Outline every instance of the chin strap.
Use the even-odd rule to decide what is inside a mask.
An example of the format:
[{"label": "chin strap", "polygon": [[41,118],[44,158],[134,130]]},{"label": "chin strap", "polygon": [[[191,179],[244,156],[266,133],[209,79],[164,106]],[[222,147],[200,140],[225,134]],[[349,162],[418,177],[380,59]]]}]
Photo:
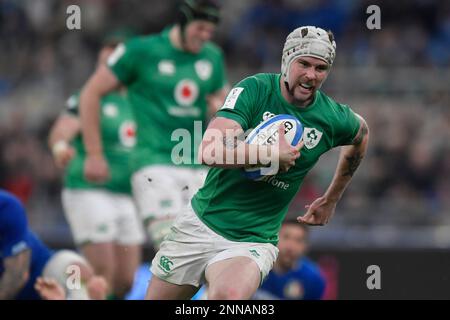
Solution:
[{"label": "chin strap", "polygon": [[288,92],[290,92],[290,88],[288,82],[286,81],[284,81],[285,88],[286,88]]}]

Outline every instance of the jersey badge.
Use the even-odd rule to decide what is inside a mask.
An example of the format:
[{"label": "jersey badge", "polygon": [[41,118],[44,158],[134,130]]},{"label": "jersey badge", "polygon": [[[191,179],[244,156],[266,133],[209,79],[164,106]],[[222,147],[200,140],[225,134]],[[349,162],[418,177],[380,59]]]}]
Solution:
[{"label": "jersey badge", "polygon": [[170,60],[161,60],[158,65],[158,70],[161,75],[174,75],[176,70],[174,62]]},{"label": "jersey badge", "polygon": [[125,147],[129,147],[130,148],[135,146],[136,142],[136,126],[134,122],[132,121],[124,121],[120,127],[119,132],[119,137],[121,142]]},{"label": "jersey badge", "polygon": [[104,106],[103,111],[103,112],[105,116],[113,118],[113,117],[117,117],[118,113],[118,110],[116,105],[112,104],[108,104]]},{"label": "jersey badge", "polygon": [[303,135],[304,145],[307,149],[312,149],[317,146],[320,141],[323,134],[322,132],[315,128],[309,128],[305,127]]},{"label": "jersey badge", "polygon": [[195,69],[197,74],[200,79],[204,81],[208,80],[211,76],[212,72],[212,65],[210,61],[202,59],[204,60],[198,60],[195,64]]},{"label": "jersey badge", "polygon": [[198,96],[199,92],[199,90],[197,84],[193,81],[189,79],[186,79],[179,81],[175,88],[175,100],[179,105],[184,106],[191,106],[196,100]]}]

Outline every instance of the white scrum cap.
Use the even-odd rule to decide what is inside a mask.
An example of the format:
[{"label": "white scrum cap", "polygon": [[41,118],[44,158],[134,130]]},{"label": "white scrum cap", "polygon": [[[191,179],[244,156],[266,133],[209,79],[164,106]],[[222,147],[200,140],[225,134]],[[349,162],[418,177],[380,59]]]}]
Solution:
[{"label": "white scrum cap", "polygon": [[333,63],[336,53],[336,43],[334,40],[333,36],[323,29],[313,26],[304,26],[296,29],[290,33],[286,39],[283,50],[282,59],[281,71],[285,81],[288,81],[290,66],[295,59],[301,56],[309,56],[318,58],[323,60],[331,66]]}]

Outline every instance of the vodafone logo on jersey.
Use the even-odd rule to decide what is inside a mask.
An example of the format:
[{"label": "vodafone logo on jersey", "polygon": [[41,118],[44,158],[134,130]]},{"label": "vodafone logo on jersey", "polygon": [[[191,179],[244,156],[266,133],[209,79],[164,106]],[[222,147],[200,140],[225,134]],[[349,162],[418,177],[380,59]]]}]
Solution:
[{"label": "vodafone logo on jersey", "polygon": [[191,106],[196,100],[198,96],[199,92],[199,90],[197,84],[193,81],[189,79],[186,79],[182,80],[176,85],[174,94],[175,96],[175,100],[179,105],[184,106]]},{"label": "vodafone logo on jersey", "polygon": [[121,142],[125,147],[129,147],[129,148],[133,147],[136,143],[136,124],[132,121],[126,121],[121,124],[121,125],[119,129],[119,138]]}]

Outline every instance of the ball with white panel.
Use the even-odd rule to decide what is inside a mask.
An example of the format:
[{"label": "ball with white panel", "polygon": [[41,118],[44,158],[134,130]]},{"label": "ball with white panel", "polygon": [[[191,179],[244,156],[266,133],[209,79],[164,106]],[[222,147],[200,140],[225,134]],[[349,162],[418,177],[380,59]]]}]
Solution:
[{"label": "ball with white panel", "polygon": [[[284,130],[286,142],[293,146],[297,145],[302,137],[303,133],[303,127],[300,121],[294,116],[286,114],[280,114],[272,117],[260,123],[257,127],[252,130],[245,140],[246,143],[250,144],[271,146],[278,142],[278,128],[284,124]],[[252,167],[246,168],[243,171],[244,176],[252,180],[261,180],[267,175],[272,175],[277,172],[271,173],[268,172],[267,168],[262,168],[256,165]]]}]

